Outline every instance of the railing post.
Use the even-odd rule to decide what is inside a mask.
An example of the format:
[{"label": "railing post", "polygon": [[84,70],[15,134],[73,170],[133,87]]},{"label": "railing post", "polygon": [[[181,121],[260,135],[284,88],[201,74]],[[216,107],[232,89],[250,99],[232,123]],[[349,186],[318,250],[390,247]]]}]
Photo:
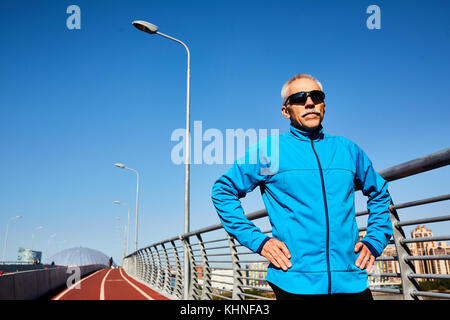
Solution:
[{"label": "railing post", "polygon": [[190,269],[190,276],[191,280],[190,293],[191,299],[199,300],[200,299],[198,293],[199,292],[194,292],[200,290],[200,286],[198,280],[199,278],[197,272],[197,267],[194,254],[191,246],[189,242],[189,249],[190,265],[189,263]]},{"label": "railing post", "polygon": [[[184,253],[185,258],[187,255],[188,262],[187,260],[188,264],[187,273],[185,267],[185,272],[183,280],[184,290],[184,299],[187,300],[193,300],[193,293],[192,280],[192,267],[194,263],[193,259],[194,260],[190,243],[189,237],[182,237],[182,240],[184,245],[185,255]],[[187,292],[187,297],[186,295]]]},{"label": "railing post", "polygon": [[138,262],[139,264],[137,253],[134,253],[133,257],[134,256],[135,265],[134,263],[134,276],[136,276],[137,278],[138,274]]},{"label": "railing post", "polygon": [[174,251],[175,263],[175,267],[176,271],[175,272],[175,276],[174,291],[176,296],[181,299],[183,297],[182,288],[183,279],[182,274],[182,267],[180,261],[179,254],[174,241],[171,241],[172,246]]},{"label": "railing post", "polygon": [[234,238],[227,233],[228,242],[229,242],[231,256],[232,260],[233,276],[233,287],[232,300],[244,300],[245,298],[243,288],[242,289],[243,282],[242,280],[243,274],[241,270],[241,266],[239,260],[239,258]]},{"label": "railing post", "polygon": [[140,250],[141,259],[142,269],[141,276],[141,280],[144,281],[147,273],[148,266],[145,259],[145,253],[144,255],[145,250],[143,249]]},{"label": "railing post", "polygon": [[409,275],[415,273],[415,269],[413,263],[406,259],[412,255],[407,245],[403,242],[406,238],[404,232],[402,228],[399,224],[400,219],[392,201],[389,208],[393,229],[393,237],[396,249],[401,276],[403,295],[403,300],[420,300],[414,293],[415,291],[419,291],[419,287],[417,282],[414,278],[410,278]]},{"label": "railing post", "polygon": [[149,283],[149,280],[151,272],[152,266],[149,259],[148,252],[148,248],[144,248],[143,251],[144,259],[146,267],[146,269],[143,281]]},{"label": "railing post", "polygon": [[150,282],[152,285],[157,286],[157,278],[158,266],[155,262],[154,255],[153,257],[153,252],[151,247],[148,248],[149,251],[152,263],[152,267],[151,271]]},{"label": "railing post", "polygon": [[164,273],[164,280],[163,291],[167,293],[171,294],[170,277],[170,264],[166,248],[165,247],[164,243],[161,244],[164,254],[165,261],[166,263]]},{"label": "railing post", "polygon": [[134,269],[134,276],[136,276],[137,278],[138,274],[138,270],[139,264],[138,257],[137,253],[135,253],[133,254],[135,262]]},{"label": "railing post", "polygon": [[143,269],[141,253],[139,250],[137,253],[138,265],[138,269],[137,269],[138,271],[137,278],[140,279],[142,278]]},{"label": "railing post", "polygon": [[155,245],[155,250],[157,258],[158,265],[157,278],[157,282],[156,286],[161,289],[163,289],[163,270],[161,260],[161,258],[157,247]]},{"label": "railing post", "polygon": [[204,244],[200,232],[197,236],[200,249],[201,250],[203,270],[202,277],[203,282],[201,299],[204,300],[210,300],[212,299],[211,280],[211,275],[210,268],[208,260],[208,258]]},{"label": "railing post", "polygon": [[145,281],[145,278],[148,271],[148,264],[146,263],[145,254],[145,249],[144,249],[140,250],[140,251],[142,267],[141,280],[144,281]]}]

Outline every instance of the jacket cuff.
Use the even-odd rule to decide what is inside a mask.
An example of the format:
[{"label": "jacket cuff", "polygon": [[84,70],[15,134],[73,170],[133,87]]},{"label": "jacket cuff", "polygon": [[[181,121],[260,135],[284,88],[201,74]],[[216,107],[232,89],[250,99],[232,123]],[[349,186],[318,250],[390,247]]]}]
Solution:
[{"label": "jacket cuff", "polygon": [[271,239],[271,238],[267,236],[262,242],[256,251],[256,253],[261,254],[261,252],[266,242]]},{"label": "jacket cuff", "polygon": [[364,243],[367,247],[373,256],[376,258],[380,255],[377,251],[369,242],[365,240],[361,240],[360,242]]}]

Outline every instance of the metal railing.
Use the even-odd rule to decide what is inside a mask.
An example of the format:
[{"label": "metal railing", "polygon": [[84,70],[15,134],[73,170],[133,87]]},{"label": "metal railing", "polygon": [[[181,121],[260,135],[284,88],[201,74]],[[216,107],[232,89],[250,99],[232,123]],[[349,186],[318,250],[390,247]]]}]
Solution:
[{"label": "metal railing", "polygon": [[[124,258],[123,267],[131,276],[171,299],[192,299],[196,300],[225,299],[274,299],[273,292],[265,281],[268,262],[265,258],[252,252],[240,244],[224,230],[222,224],[217,224],[147,246],[132,253]],[[400,220],[397,210],[422,205],[449,200],[450,194],[398,204],[390,203],[390,214],[394,231],[388,246],[395,246],[394,255],[377,257],[376,264],[381,265],[391,262],[396,263],[397,272],[389,272],[381,268],[368,275],[373,279],[383,279],[383,281],[370,287],[373,292],[401,295],[404,300],[418,300],[424,297],[444,299],[450,299],[450,293],[421,291],[417,279],[450,279],[449,274],[438,274],[430,272],[420,274],[415,272],[415,263],[422,261],[444,260],[448,265],[450,254],[412,256],[409,245],[413,243],[421,243],[450,240],[450,235],[433,237],[411,238],[406,237],[403,227],[426,223],[436,223],[450,221],[450,216],[427,217],[422,219],[408,220]],[[450,148],[380,171],[380,175],[389,182],[449,165],[450,161]],[[184,251],[187,250],[190,265],[188,277],[189,294],[186,298],[183,293],[186,276],[183,267]],[[246,215],[258,226],[257,222],[263,223],[267,213],[265,209]],[[367,211],[355,213],[357,217],[368,215]],[[397,279],[398,284],[389,286],[389,280]],[[262,232],[271,235],[270,224],[269,229]],[[359,227],[359,231],[365,231],[366,227]]]}]

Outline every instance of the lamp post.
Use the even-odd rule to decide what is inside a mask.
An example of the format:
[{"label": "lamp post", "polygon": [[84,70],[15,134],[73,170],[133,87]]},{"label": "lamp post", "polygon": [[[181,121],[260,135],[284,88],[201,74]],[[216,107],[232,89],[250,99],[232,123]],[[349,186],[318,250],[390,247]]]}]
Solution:
[{"label": "lamp post", "polygon": [[9,223],[15,220],[22,218],[22,216],[17,216],[10,218],[6,226],[6,231],[4,244],[2,258],[3,263],[5,260],[6,255],[7,243],[8,235]]},{"label": "lamp post", "polygon": [[125,169],[130,170],[136,173],[137,178],[137,182],[136,201],[136,217],[135,236],[135,251],[137,251],[138,247],[138,209],[139,189],[139,174],[137,170],[130,168],[126,167],[124,164],[120,163],[116,163],[115,166],[121,168]]},{"label": "lamp post", "polygon": [[[56,237],[56,234],[52,234],[51,236],[50,234],[50,239],[48,241],[48,246],[47,255],[47,259],[51,258],[50,257],[50,249],[51,239]],[[50,263],[50,261],[47,261],[47,263]]]},{"label": "lamp post", "polygon": [[[120,223],[120,219],[121,221],[120,217],[115,217],[114,220],[118,221],[118,225],[115,227],[118,232],[119,241],[120,243],[121,230]],[[124,244],[123,259],[125,256],[125,242]],[[123,235],[126,236],[126,234]]]},{"label": "lamp post", "polygon": [[128,220],[126,228],[125,243],[125,252],[124,257],[128,254],[128,250],[129,236],[130,218],[130,211],[129,207],[127,203],[122,203],[119,201],[114,201],[114,204],[120,205],[122,204],[126,206],[128,211]]},{"label": "lamp post", "polygon": [[32,233],[32,241],[31,250],[33,250],[34,240],[34,235],[35,231],[38,231],[44,229],[44,227],[42,226],[38,226],[40,227],[35,228],[33,232]]},{"label": "lamp post", "polygon": [[[186,150],[185,157],[185,229],[185,233],[188,233],[190,228],[190,160],[190,52],[186,44],[179,40],[158,31],[158,27],[146,21],[133,21],[133,25],[138,29],[149,34],[157,34],[180,44],[186,49],[187,55],[187,85],[186,108],[186,135],[185,146]],[[184,298],[187,299],[189,293],[188,291],[190,278],[188,254],[187,252],[187,248],[185,248],[184,257],[185,282],[186,281],[184,292]]]}]

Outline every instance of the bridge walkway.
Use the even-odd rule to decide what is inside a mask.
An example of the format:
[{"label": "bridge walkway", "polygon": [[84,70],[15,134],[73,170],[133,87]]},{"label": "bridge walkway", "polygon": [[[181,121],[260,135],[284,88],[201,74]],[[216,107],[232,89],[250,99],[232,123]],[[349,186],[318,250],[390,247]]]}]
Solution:
[{"label": "bridge walkway", "polygon": [[130,277],[122,268],[108,268],[99,270],[75,283],[51,299],[54,300],[169,300],[169,299]]}]

